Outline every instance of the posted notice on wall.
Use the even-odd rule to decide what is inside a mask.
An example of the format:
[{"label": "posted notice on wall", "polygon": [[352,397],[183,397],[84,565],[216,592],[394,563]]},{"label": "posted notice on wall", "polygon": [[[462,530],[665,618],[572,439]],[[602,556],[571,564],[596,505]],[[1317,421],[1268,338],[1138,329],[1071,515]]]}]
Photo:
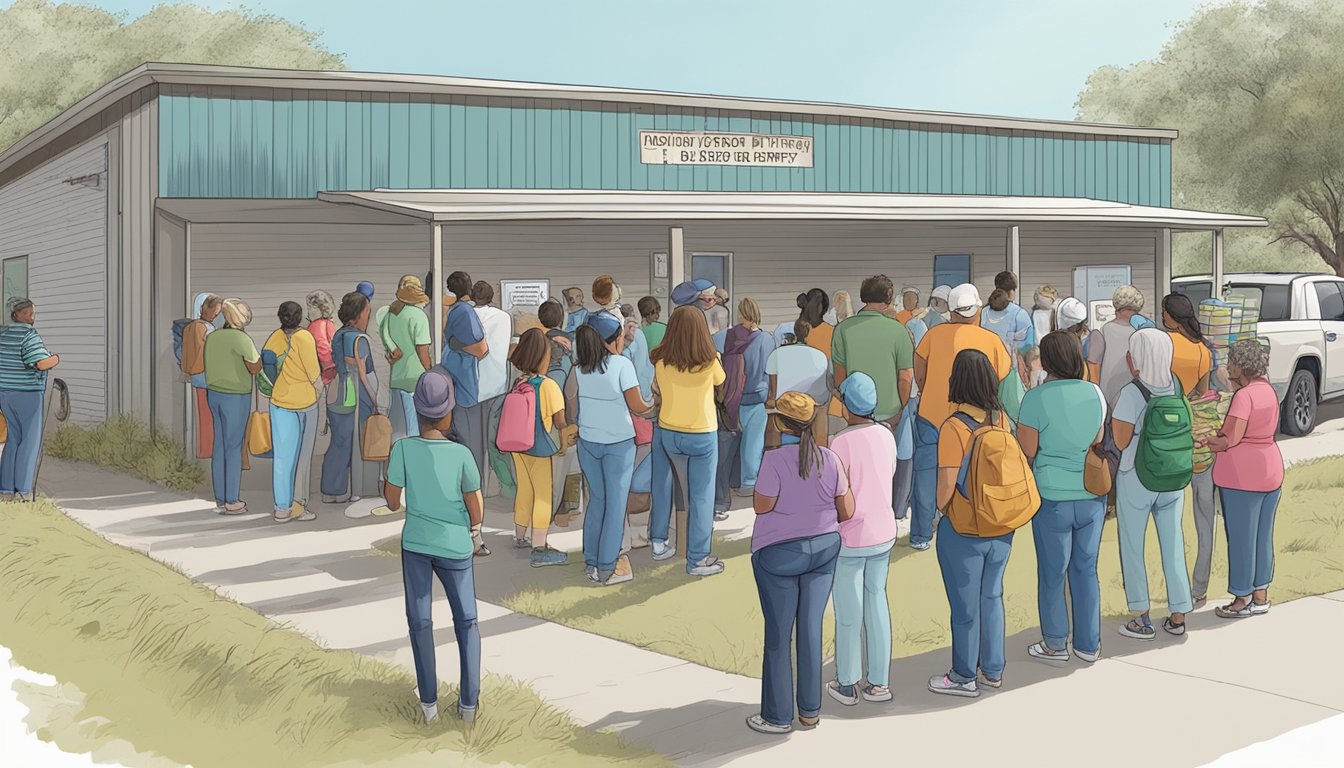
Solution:
[{"label": "posted notice on wall", "polygon": [[725,165],[767,167],[813,168],[813,151],[814,141],[813,137],[743,133],[656,131],[639,131],[640,161],[645,164],[676,165]]},{"label": "posted notice on wall", "polygon": [[538,308],[550,297],[549,280],[539,279],[535,280],[504,280],[500,282],[501,296],[500,306],[512,318],[513,335],[518,336],[531,327],[541,327],[537,317]]},{"label": "posted notice on wall", "polygon": [[1089,327],[1094,330],[1100,329],[1102,325],[1111,321],[1116,317],[1114,306],[1111,300],[1090,301],[1090,318]]}]

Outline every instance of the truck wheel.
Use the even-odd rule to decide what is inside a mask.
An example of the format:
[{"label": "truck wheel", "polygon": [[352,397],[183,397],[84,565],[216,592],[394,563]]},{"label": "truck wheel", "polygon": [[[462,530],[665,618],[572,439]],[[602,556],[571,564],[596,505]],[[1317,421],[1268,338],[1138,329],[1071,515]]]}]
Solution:
[{"label": "truck wheel", "polygon": [[1284,434],[1295,437],[1308,434],[1314,429],[1317,403],[1317,383],[1311,371],[1299,369],[1292,375],[1282,407],[1281,422],[1280,428]]}]

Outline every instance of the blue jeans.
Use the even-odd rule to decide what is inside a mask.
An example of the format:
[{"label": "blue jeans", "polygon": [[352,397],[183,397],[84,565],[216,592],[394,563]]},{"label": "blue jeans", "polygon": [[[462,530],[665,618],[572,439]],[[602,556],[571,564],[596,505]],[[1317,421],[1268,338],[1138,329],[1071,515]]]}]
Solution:
[{"label": "blue jeans", "polygon": [[[320,486],[322,494],[340,498],[348,494],[359,495],[365,483],[361,482],[364,468],[362,458],[358,463],[358,470],[352,472],[356,442],[364,422],[373,409],[372,401],[365,399],[361,390],[356,412],[342,414],[333,411],[330,405],[327,406],[327,420],[330,439],[322,464]],[[351,487],[352,474],[357,479]]]},{"label": "blue jeans", "polygon": [[767,418],[764,403],[742,404],[739,409],[739,418],[741,430],[740,455],[740,487],[745,490],[754,488],[763,458]]},{"label": "blue jeans", "polygon": [[773,725],[789,725],[793,718],[793,666],[790,649],[796,626],[797,666],[797,703],[800,716],[813,717],[820,713],[822,692],[822,628],[824,611],[831,591],[841,544],[839,533],[828,533],[813,537],[782,542],[764,548],[752,554],[752,564],[764,618],[764,645],[761,717]]},{"label": "blue jeans", "polygon": [[887,593],[887,583],[890,555],[890,544],[881,552],[859,556],[840,555],[837,562],[833,595],[836,630],[835,646],[837,678],[842,685],[856,685],[863,676],[861,642],[861,634],[866,638],[867,664],[867,681],[872,685],[884,687],[888,685],[892,643],[892,629]]},{"label": "blue jeans", "polygon": [[1143,486],[1134,470],[1121,471],[1116,475],[1117,515],[1123,583],[1129,610],[1145,614],[1150,608],[1145,552],[1147,526],[1151,517],[1157,532],[1161,559],[1166,583],[1168,608],[1174,613],[1188,613],[1193,605],[1183,537],[1182,520],[1184,490],[1172,492],[1153,492]]},{"label": "blue jeans", "polygon": [[277,511],[289,511],[295,500],[307,505],[309,496],[312,457],[317,434],[317,405],[301,410],[292,410],[279,407],[272,403],[270,409],[273,451],[273,488],[274,506]]},{"label": "blue jeans", "polygon": [[414,407],[413,392],[405,391],[393,388],[390,392],[391,405],[389,417],[393,424],[393,438],[419,436],[418,418]]},{"label": "blue jeans", "polygon": [[964,536],[954,530],[947,517],[940,521],[935,545],[951,611],[952,667],[948,675],[954,682],[963,683],[975,680],[978,667],[990,679],[1001,679],[1004,668],[1005,619],[1003,603],[1003,578],[1011,551],[1012,533],[990,538]]},{"label": "blue jeans", "polygon": [[621,548],[628,497],[630,491],[636,447],[633,438],[613,444],[602,444],[580,439],[578,443],[579,461],[590,492],[588,507],[583,519],[583,552],[586,567],[596,567],[603,575],[614,571]]},{"label": "blue jeans", "polygon": [[1066,588],[1072,601],[1073,639],[1074,648],[1091,654],[1100,650],[1100,593],[1097,564],[1105,514],[1105,499],[1097,498],[1073,501],[1042,500],[1041,507],[1031,523],[1038,561],[1038,606],[1043,643],[1053,651],[1066,651],[1069,634],[1069,612],[1065,594]]},{"label": "blue jeans", "polygon": [[1267,589],[1273,579],[1274,561],[1273,526],[1282,489],[1266,492],[1256,492],[1219,488],[1228,545],[1229,579],[1229,592],[1235,597],[1246,597],[1258,590]]},{"label": "blue jeans", "polygon": [[672,504],[673,473],[672,464],[679,458],[685,459],[687,468],[686,477],[689,493],[687,531],[687,563],[693,566],[709,556],[712,542],[713,515],[718,442],[717,433],[685,433],[659,428],[654,433],[652,460],[652,505],[650,517],[650,539],[664,542],[668,539]]},{"label": "blue jeans", "polygon": [[232,504],[239,502],[245,431],[251,408],[251,394],[231,394],[210,390],[206,395],[214,425],[214,441],[211,460],[211,473],[214,496],[217,503]]},{"label": "blue jeans", "polygon": [[652,479],[652,452],[650,451],[638,464],[633,471],[630,492],[640,494],[651,493]]},{"label": "blue jeans", "polygon": [[914,427],[915,439],[912,474],[910,543],[914,545],[932,540],[934,533],[933,527],[936,511],[936,491],[938,427],[922,417],[917,417]]},{"label": "blue jeans", "polygon": [[480,637],[477,621],[477,608],[471,557],[456,559],[441,558],[402,549],[402,564],[408,626],[420,699],[423,704],[437,703],[437,675],[431,604],[433,577],[437,575],[447,594],[452,615],[460,666],[459,706],[473,710],[478,704],[480,684]]},{"label": "blue jeans", "polygon": [[7,423],[8,436],[0,460],[0,493],[12,494],[17,493],[27,497],[33,494],[36,472],[42,446],[44,391],[1,390],[0,395],[0,408]]}]

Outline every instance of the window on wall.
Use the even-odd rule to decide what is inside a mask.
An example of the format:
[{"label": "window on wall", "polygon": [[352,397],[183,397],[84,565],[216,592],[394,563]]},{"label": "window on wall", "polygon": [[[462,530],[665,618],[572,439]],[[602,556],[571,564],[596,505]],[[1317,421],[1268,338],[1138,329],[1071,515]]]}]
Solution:
[{"label": "window on wall", "polygon": [[0,279],[3,283],[3,299],[0,303],[0,324],[9,324],[9,318],[8,310],[9,300],[14,297],[28,297],[28,256],[20,256],[2,260],[0,264]]},{"label": "window on wall", "polygon": [[934,256],[934,266],[932,287],[943,285],[954,287],[958,285],[971,282],[971,256],[967,254],[944,254]]}]

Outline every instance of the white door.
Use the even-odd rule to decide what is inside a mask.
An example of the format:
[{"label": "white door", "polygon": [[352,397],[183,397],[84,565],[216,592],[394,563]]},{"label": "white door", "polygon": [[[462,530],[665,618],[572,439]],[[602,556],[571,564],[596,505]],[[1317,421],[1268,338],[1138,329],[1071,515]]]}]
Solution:
[{"label": "white door", "polygon": [[1341,281],[1322,280],[1314,283],[1313,287],[1316,296],[1324,338],[1325,354],[1325,381],[1322,388],[1327,395],[1344,389],[1344,292],[1341,292]]}]

